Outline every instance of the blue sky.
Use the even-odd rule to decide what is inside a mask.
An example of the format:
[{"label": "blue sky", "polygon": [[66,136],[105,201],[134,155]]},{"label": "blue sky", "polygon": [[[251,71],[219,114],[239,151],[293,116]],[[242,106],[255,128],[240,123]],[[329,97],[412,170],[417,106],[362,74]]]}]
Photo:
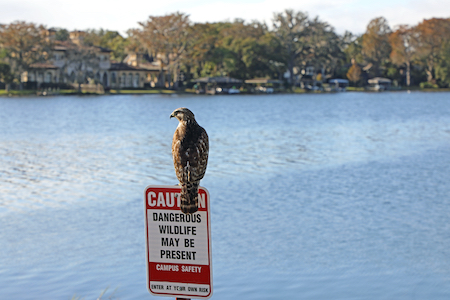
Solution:
[{"label": "blue sky", "polygon": [[0,23],[9,23],[13,21],[20,20],[42,24],[48,27],[61,27],[70,30],[83,30],[88,28],[116,30],[124,34],[127,29],[138,27],[137,22],[146,20],[149,15],[162,15],[178,11],[189,14],[192,22],[212,22],[228,20],[239,18],[249,21],[254,20],[264,21],[270,24],[274,12],[280,12],[288,8],[306,12],[312,17],[318,16],[323,21],[330,23],[338,33],[343,33],[348,30],[356,34],[363,33],[370,20],[376,17],[383,16],[387,19],[391,27],[401,24],[415,25],[424,19],[435,17],[450,17],[450,0],[320,0],[199,0],[182,1],[178,0],[99,0],[78,0],[72,1],[50,0],[0,0]]}]

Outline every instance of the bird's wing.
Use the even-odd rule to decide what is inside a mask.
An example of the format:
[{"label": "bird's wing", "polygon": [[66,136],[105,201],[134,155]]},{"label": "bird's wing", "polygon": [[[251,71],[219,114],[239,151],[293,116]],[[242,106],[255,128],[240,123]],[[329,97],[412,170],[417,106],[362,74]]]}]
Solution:
[{"label": "bird's wing", "polygon": [[193,182],[201,180],[205,173],[208,159],[209,145],[208,135],[202,127],[198,126],[192,134],[183,134],[184,132],[178,132],[176,131],[172,145],[172,152],[176,174],[179,181],[184,182],[188,181]]},{"label": "bird's wing", "polygon": [[195,144],[195,151],[193,151],[196,161],[195,167],[191,172],[191,177],[193,181],[197,181],[203,178],[206,171],[207,164],[208,160],[209,148],[209,141],[208,136],[205,130],[200,126],[201,132],[197,141]]}]

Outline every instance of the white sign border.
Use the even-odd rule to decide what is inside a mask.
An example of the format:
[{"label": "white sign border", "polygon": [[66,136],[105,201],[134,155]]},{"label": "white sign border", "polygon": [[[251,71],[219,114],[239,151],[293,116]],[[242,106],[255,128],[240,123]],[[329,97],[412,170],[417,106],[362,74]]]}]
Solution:
[{"label": "white sign border", "polygon": [[210,270],[210,293],[206,296],[197,295],[179,294],[166,294],[156,293],[152,292],[150,288],[149,267],[149,243],[148,230],[147,207],[147,190],[150,188],[171,188],[178,187],[178,185],[147,185],[144,190],[144,208],[145,228],[146,256],[145,254],[146,262],[146,284],[148,292],[153,296],[172,297],[178,298],[179,297],[195,298],[208,299],[212,296],[213,292],[213,277],[212,254],[212,249],[211,226],[211,215],[210,210],[211,200],[209,192],[205,187],[199,186],[199,189],[202,189],[206,192],[208,200],[207,210],[208,228],[208,240],[209,253],[208,257]]}]

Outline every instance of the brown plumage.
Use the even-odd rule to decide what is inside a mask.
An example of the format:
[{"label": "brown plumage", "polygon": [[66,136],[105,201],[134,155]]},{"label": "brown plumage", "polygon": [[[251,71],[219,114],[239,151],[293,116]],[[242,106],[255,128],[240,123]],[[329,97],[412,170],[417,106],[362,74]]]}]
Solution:
[{"label": "brown plumage", "polygon": [[198,189],[200,181],[204,176],[206,170],[208,158],[209,146],[208,136],[206,132],[196,121],[193,113],[188,108],[178,108],[170,114],[170,118],[174,117],[178,119],[179,123],[173,137],[172,148],[172,152],[175,171],[181,187],[181,211],[186,214],[195,213],[198,209]]}]

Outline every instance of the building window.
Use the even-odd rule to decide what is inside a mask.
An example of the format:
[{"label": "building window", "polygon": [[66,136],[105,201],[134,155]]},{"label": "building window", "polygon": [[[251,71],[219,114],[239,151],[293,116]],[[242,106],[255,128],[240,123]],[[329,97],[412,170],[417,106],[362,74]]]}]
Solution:
[{"label": "building window", "polygon": [[132,85],[132,80],[133,76],[130,72],[127,78],[127,82],[126,86],[129,87],[133,86]]},{"label": "building window", "polygon": [[102,83],[104,87],[107,87],[108,85],[108,81],[107,74],[106,71],[103,75],[103,78]]},{"label": "building window", "polygon": [[46,83],[50,83],[52,80],[52,74],[50,72],[46,72],[45,74],[44,81]]},{"label": "building window", "polygon": [[138,88],[139,86],[139,75],[137,72],[134,77],[133,86],[133,87]]}]

